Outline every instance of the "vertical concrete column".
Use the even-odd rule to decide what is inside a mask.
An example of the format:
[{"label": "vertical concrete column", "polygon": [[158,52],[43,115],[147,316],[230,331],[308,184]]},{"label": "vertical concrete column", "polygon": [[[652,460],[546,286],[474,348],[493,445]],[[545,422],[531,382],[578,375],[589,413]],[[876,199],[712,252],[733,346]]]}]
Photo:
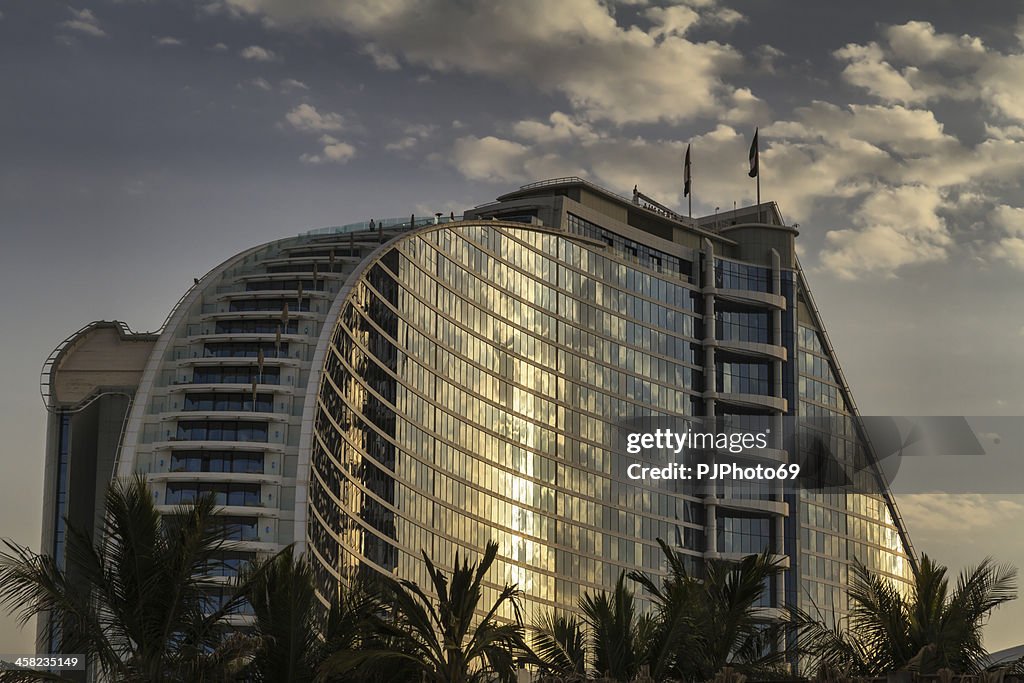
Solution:
[{"label": "vertical concrete column", "polygon": [[[771,249],[772,273],[772,293],[782,296],[781,275],[781,259],[777,250]],[[785,519],[781,514],[774,518],[775,552],[781,555],[785,554]],[[781,450],[785,448],[783,418],[782,412],[778,412],[772,417],[773,446]],[[782,325],[782,311],[775,309],[772,313],[772,343],[777,346],[783,346]],[[778,397],[783,397],[783,361],[775,360],[773,364],[773,394]],[[782,606],[785,601],[785,580],[782,573],[775,578],[776,606]],[[775,486],[775,498],[780,501],[784,500],[784,487],[781,481],[777,480]]]},{"label": "vertical concrete column", "polygon": [[[703,244],[704,266],[702,276],[702,290],[704,294],[704,362],[705,395],[717,391],[715,364],[715,347],[713,343],[716,337],[715,312],[715,280],[714,249],[710,240],[705,238]],[[717,482],[713,481],[705,485],[705,519],[706,557],[718,557],[717,532]],[[708,396],[705,400],[705,412],[711,424],[716,413],[715,399]]]},{"label": "vertical concrete column", "polygon": [[[781,260],[777,250],[771,249],[772,269],[772,293],[782,296],[781,280]],[[772,310],[772,343],[777,346],[781,346],[783,342],[782,337],[782,316],[783,312],[777,309]],[[783,397],[782,361],[776,360],[774,364],[774,387],[773,394],[778,397]]]},{"label": "vertical concrete column", "polygon": [[719,554],[717,540],[717,500],[713,495],[705,499],[705,507],[706,521],[705,525],[706,545],[705,558],[718,558]]},{"label": "vertical concrete column", "polygon": [[[702,276],[702,289],[704,297],[704,362],[705,392],[717,392],[715,368],[715,346],[712,342],[716,337],[715,310],[715,282],[714,251],[713,246],[709,239],[705,238],[703,246],[703,252],[705,260]],[[709,418],[715,415],[715,402],[713,398],[706,398],[705,403],[706,413]]]}]

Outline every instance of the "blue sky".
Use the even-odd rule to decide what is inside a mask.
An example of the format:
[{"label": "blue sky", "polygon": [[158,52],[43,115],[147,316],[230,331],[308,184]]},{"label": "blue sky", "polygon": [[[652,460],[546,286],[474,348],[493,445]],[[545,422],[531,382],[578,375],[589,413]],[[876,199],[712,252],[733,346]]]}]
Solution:
[{"label": "blue sky", "polygon": [[[246,246],[320,226],[417,213],[459,211],[533,180],[576,174],[627,195],[633,185],[669,205],[681,207],[681,160],[686,144],[693,144],[695,213],[752,202],[754,187],[744,170],[753,127],[761,127],[762,194],[801,227],[801,258],[860,406],[865,414],[1024,414],[1021,296],[1024,274],[1024,28],[1012,3],[902,2],[662,2],[390,0],[368,3],[322,0],[124,0],[68,2],[0,0],[0,315],[3,346],[0,393],[0,535],[38,543],[44,414],[36,393],[38,367],[63,337],[93,319],[123,319],[137,329],[155,329],[192,279]],[[916,545],[956,567],[989,554],[1024,565],[1024,544],[1016,540],[1024,504],[1017,496],[955,498],[915,493],[900,500]],[[1022,642],[1020,604],[997,616],[989,643],[996,648]],[[27,647],[31,639],[0,622],[0,651]]]}]

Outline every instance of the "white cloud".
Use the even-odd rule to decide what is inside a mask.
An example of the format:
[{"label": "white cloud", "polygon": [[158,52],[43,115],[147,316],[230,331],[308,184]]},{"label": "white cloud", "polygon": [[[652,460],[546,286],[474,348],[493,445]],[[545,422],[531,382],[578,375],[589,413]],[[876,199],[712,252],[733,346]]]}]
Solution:
[{"label": "white cloud", "polygon": [[822,267],[843,279],[852,279],[864,273],[877,273],[890,277],[896,269],[907,265],[946,260],[948,247],[953,243],[944,219],[937,214],[943,203],[943,196],[934,188],[923,186],[903,186],[894,188],[882,188],[871,193],[857,210],[853,218],[859,229],[830,230],[826,235],[828,248],[821,256]]},{"label": "white cloud", "polygon": [[437,130],[438,126],[434,124],[429,124],[417,123],[415,124],[409,124],[404,127],[404,132],[408,135],[415,136],[421,138],[426,138],[432,136]]},{"label": "white cloud", "polygon": [[107,34],[92,11],[88,9],[78,10],[68,7],[73,18],[59,23],[60,27],[96,37],[106,37]]},{"label": "white cloud", "polygon": [[1016,500],[998,497],[994,495],[972,494],[925,493],[899,496],[897,502],[911,534],[964,534],[968,532],[979,532],[1017,521],[1024,515],[1024,504]]},{"label": "white cloud", "polygon": [[993,224],[1010,236],[1024,237],[1024,208],[1014,207],[1006,205],[999,205],[991,212],[990,219]]},{"label": "white cloud", "polygon": [[452,154],[454,166],[468,179],[495,182],[522,181],[525,177],[522,166],[531,151],[525,145],[491,136],[480,138],[473,136],[467,136],[456,139]]},{"label": "white cloud", "polygon": [[321,150],[316,153],[303,153],[299,160],[309,165],[334,164],[345,164],[357,155],[357,151],[354,146],[329,134],[346,128],[345,120],[340,114],[332,112],[321,112],[306,102],[295,107],[286,114],[285,121],[296,130],[307,133],[318,133]]},{"label": "white cloud", "polygon": [[776,62],[786,55],[783,51],[771,45],[765,44],[757,48],[754,52],[758,59],[759,68],[766,73],[775,73],[776,69]]},{"label": "white cloud", "polygon": [[907,23],[888,27],[885,32],[892,54],[903,61],[916,64],[949,63],[964,67],[977,66],[986,59],[986,49],[980,39],[965,34],[958,37],[950,34],[937,34],[932,23],[921,21],[908,21]]},{"label": "white cloud", "polygon": [[344,126],[344,119],[340,114],[329,112],[322,113],[310,104],[303,103],[290,110],[285,117],[286,121],[297,130],[307,132],[321,132],[341,130]]},{"label": "white cloud", "polygon": [[183,41],[172,36],[162,36],[160,37],[154,37],[154,41],[157,46],[164,47],[182,46]]},{"label": "white cloud", "polygon": [[[830,231],[819,260],[824,269],[846,279],[866,273],[892,274],[903,266],[945,260],[956,245],[955,229],[970,229],[951,221],[952,214],[977,212],[987,200],[985,188],[997,186],[1024,172],[1024,143],[1008,134],[969,146],[947,132],[931,111],[896,104],[836,106],[822,101],[794,110],[793,120],[779,122],[763,128],[769,149],[762,157],[768,172],[792,180],[773,193],[789,216],[801,220],[806,210],[824,201],[845,198],[844,212],[851,216],[852,227]],[[1010,236],[1000,245],[1007,254],[1015,254],[1020,248]]]},{"label": "white cloud", "polygon": [[584,141],[593,140],[599,137],[591,125],[585,122],[580,122],[570,115],[556,111],[551,114],[547,123],[534,120],[523,120],[514,124],[513,130],[517,136],[536,143],[544,144],[556,141],[566,141],[573,140]]},{"label": "white cloud", "polygon": [[291,78],[287,78],[282,80],[280,85],[282,90],[286,91],[299,90],[309,90],[309,86],[303,82],[299,80]]},{"label": "white cloud", "polygon": [[317,154],[302,154],[299,160],[306,164],[317,165],[331,163],[342,164],[346,163],[356,156],[356,149],[351,145],[341,141],[329,135],[325,135],[320,138],[320,142],[323,146],[321,152]]},{"label": "white cloud", "polygon": [[413,136],[406,136],[396,141],[385,145],[385,150],[390,151],[406,151],[418,145],[419,139]]},{"label": "white cloud", "polygon": [[725,102],[729,108],[721,114],[720,119],[729,124],[746,124],[750,125],[759,124],[770,120],[771,111],[767,103],[757,97],[747,88],[737,88]]},{"label": "white cloud", "polygon": [[644,15],[657,25],[654,33],[658,35],[683,35],[692,27],[700,23],[727,26],[742,22],[747,20],[742,14],[733,9],[719,6],[716,0],[685,0],[679,4],[666,7],[655,7],[646,11]]},{"label": "white cloud", "polygon": [[854,85],[863,88],[876,97],[887,103],[922,104],[931,99],[943,96],[967,96],[963,89],[940,82],[934,82],[917,67],[909,66],[900,71],[887,61],[882,47],[878,43],[872,42],[866,45],[849,44],[833,53],[838,59],[848,62],[842,73],[845,80]]},{"label": "white cloud", "polygon": [[850,105],[844,109],[827,102],[815,101],[809,106],[797,108],[794,112],[796,120],[778,122],[763,129],[766,136],[786,139],[815,140],[830,142],[848,138],[887,148],[901,156],[910,156],[935,153],[937,147],[958,144],[955,138],[945,134],[942,126],[931,111],[922,109],[910,109],[900,105],[885,106],[879,105]]},{"label": "white cloud", "polygon": [[265,91],[273,90],[271,84],[265,79],[261,77],[258,77],[245,81],[245,85]]},{"label": "white cloud", "polygon": [[242,49],[239,53],[242,58],[253,61],[264,62],[276,61],[277,57],[273,51],[256,45],[251,45]]},{"label": "white cloud", "polygon": [[227,45],[223,42],[219,42],[210,47],[211,50],[217,52],[225,52],[229,49]]},{"label": "white cloud", "polygon": [[415,148],[422,141],[432,136],[437,131],[437,126],[430,124],[408,124],[402,129],[405,135],[401,138],[384,146],[387,151],[398,152],[403,152]]},{"label": "white cloud", "polygon": [[1005,261],[1017,269],[1024,270],[1024,208],[1013,207],[1006,205],[998,205],[990,213],[989,220],[993,227],[997,228],[1001,236],[997,241],[989,246],[988,256],[997,260]]},{"label": "white cloud", "polygon": [[366,44],[363,48],[363,52],[371,57],[377,67],[382,70],[394,71],[400,69],[400,65],[397,58],[391,53],[383,49],[379,46],[372,42]]},{"label": "white cloud", "polygon": [[700,15],[693,9],[684,5],[676,5],[667,7],[654,7],[649,9],[643,14],[654,23],[654,27],[650,34],[653,38],[657,39],[669,36],[683,36],[700,21]]},{"label": "white cloud", "polygon": [[991,104],[998,112],[1018,122],[1024,122],[1024,93],[1021,88],[1021,84],[1024,79],[1024,54],[1002,56],[989,60],[979,72],[982,98]]},{"label": "white cloud", "polygon": [[836,57],[848,63],[842,74],[848,82],[863,88],[882,101],[891,103],[920,104],[936,99],[967,100],[977,99],[1002,115],[1017,121],[1024,121],[1024,94],[1019,86],[1024,78],[1024,52],[1003,52],[988,47],[976,36],[939,33],[930,22],[910,21],[904,24],[886,27],[884,45],[874,41],[865,45],[850,44],[834,53]]},{"label": "white cloud", "polygon": [[700,21],[735,22],[737,17],[711,3],[691,3],[691,7],[648,10],[649,29],[619,26],[607,5],[597,0],[564,0],[556,4],[541,0],[524,0],[518,3],[496,3],[479,0],[456,4],[433,0],[397,0],[385,3],[296,3],[283,0],[224,0],[235,12],[260,15],[278,25],[331,25],[359,37],[381,68],[395,68],[399,60],[439,72],[456,71],[530,83],[544,92],[559,92],[569,99],[578,116],[591,121],[606,120],[616,124],[635,122],[678,121],[717,113],[727,107],[733,88],[726,83],[728,76],[739,72],[744,60],[733,47],[714,41],[695,42],[686,35],[696,16]]},{"label": "white cloud", "polygon": [[558,153],[539,153],[520,143],[491,136],[482,137],[466,136],[456,139],[452,152],[452,163],[465,178],[472,180],[501,183],[516,183],[531,179],[583,175],[588,175],[576,162]]}]

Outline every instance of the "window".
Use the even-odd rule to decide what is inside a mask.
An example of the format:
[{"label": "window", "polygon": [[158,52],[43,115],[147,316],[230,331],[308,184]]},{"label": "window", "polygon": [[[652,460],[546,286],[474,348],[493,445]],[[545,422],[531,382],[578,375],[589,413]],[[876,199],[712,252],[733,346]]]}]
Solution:
[{"label": "window", "polygon": [[225,539],[231,541],[259,541],[258,526],[258,517],[226,516],[217,516],[215,524],[223,533]]},{"label": "window", "polygon": [[614,250],[633,259],[638,260],[642,265],[661,272],[678,273],[685,276],[690,276],[691,264],[674,255],[668,254],[621,236],[575,215],[569,213],[567,217],[568,228],[572,232],[602,241]]},{"label": "window", "polygon": [[718,520],[718,548],[720,552],[735,552],[749,554],[759,553],[772,547],[771,520],[766,518],[721,516]]},{"label": "window", "polygon": [[305,297],[300,302],[294,299],[256,299],[234,300],[229,303],[229,311],[235,312],[254,311],[282,311],[286,303],[290,311],[310,311],[310,299]]},{"label": "window", "polygon": [[273,412],[273,394],[257,394],[254,402],[252,393],[186,393],[183,410],[188,411],[234,411],[257,412]]},{"label": "window", "polygon": [[250,292],[255,291],[296,291],[300,284],[304,291],[324,291],[325,280],[319,279],[315,280],[309,279],[298,280],[294,279],[276,280],[254,281],[246,283],[246,291]]},{"label": "window", "polygon": [[216,322],[215,334],[273,334],[280,330],[282,334],[298,334],[298,320],[289,320],[288,324],[284,325],[282,319],[254,319],[252,320],[221,320]]},{"label": "window", "polygon": [[716,370],[718,385],[718,391],[726,393],[735,393],[771,395],[769,382],[770,368],[767,363],[744,363],[724,362],[717,365]]},{"label": "window", "polygon": [[[204,612],[208,614],[224,607],[233,596],[232,589],[228,588],[209,589],[203,595],[202,608]],[[250,615],[254,614],[254,610],[250,602],[245,599],[241,599],[234,604],[226,613],[233,614]]]},{"label": "window", "polygon": [[184,441],[230,441],[253,442],[268,442],[268,424],[264,422],[208,420],[185,420],[179,422],[177,426],[177,440]]},{"label": "window", "polygon": [[771,269],[764,267],[716,259],[715,264],[715,286],[720,288],[749,290],[761,292],[771,292]]},{"label": "window", "polygon": [[237,576],[248,565],[252,562],[255,557],[254,553],[234,551],[222,551],[215,554],[202,570],[204,574],[211,576],[217,576],[232,577]]},{"label": "window", "polygon": [[738,311],[716,310],[715,314],[717,338],[721,340],[766,343],[771,343],[770,314],[766,311]]},{"label": "window", "polygon": [[287,342],[282,342],[278,344],[271,342],[217,342],[204,344],[203,357],[240,357],[257,358],[261,349],[265,358],[287,357],[289,352],[289,346]]},{"label": "window", "polygon": [[196,450],[194,451],[176,451],[171,454],[171,472],[222,472],[245,473],[264,473],[264,456],[263,452],[237,451],[207,450]]},{"label": "window", "polygon": [[167,484],[167,488],[165,500],[167,505],[190,504],[205,496],[212,495],[217,505],[222,506],[261,506],[261,488],[260,484],[245,484],[214,482],[205,482],[201,483],[191,482],[172,482]]},{"label": "window", "polygon": [[247,366],[199,367],[194,368],[192,383],[197,384],[249,384],[256,382],[260,384],[275,385],[280,384],[280,367],[264,367],[262,373],[256,364]]}]

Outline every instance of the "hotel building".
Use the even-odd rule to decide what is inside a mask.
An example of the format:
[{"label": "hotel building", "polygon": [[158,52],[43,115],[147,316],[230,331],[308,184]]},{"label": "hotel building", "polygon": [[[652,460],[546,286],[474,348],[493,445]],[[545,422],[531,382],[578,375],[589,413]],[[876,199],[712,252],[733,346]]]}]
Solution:
[{"label": "hotel building", "polygon": [[[620,428],[631,421],[710,416],[751,431],[773,430],[773,446],[743,457],[775,466],[798,460],[824,442],[839,462],[871,463],[872,455],[858,428],[856,408],[794,252],[797,235],[773,202],[695,219],[680,216],[639,192],[624,198],[577,177],[530,184],[458,217],[393,220],[321,229],[247,249],[210,271],[184,294],[157,335],[136,335],[113,323],[95,323],[61,345],[44,368],[44,387],[59,387],[87,359],[117,378],[94,378],[73,391],[44,390],[51,415],[47,459],[45,550],[61,558],[61,515],[92,526],[108,478],[145,472],[161,511],[211,492],[221,505],[224,526],[234,543],[224,572],[294,542],[312,558],[323,600],[358,572],[371,571],[427,584],[421,550],[450,570],[456,554],[475,556],[491,538],[501,545],[489,591],[510,580],[522,588],[527,609],[575,609],[581,592],[611,588],[622,570],[664,571],[659,537],[687,556],[697,572],[706,558],[734,558],[768,549],[787,569],[766,593],[765,608],[796,605],[827,618],[846,612],[844,588],[854,558],[900,582],[912,577],[914,554],[884,481],[872,493],[849,490],[796,491],[723,482],[701,492],[679,481],[633,480],[624,475]],[[783,438],[782,418],[803,416],[841,425],[818,436]],[[101,394],[113,405],[86,425],[83,404]],[[74,506],[78,488],[85,490],[93,518]]]}]

